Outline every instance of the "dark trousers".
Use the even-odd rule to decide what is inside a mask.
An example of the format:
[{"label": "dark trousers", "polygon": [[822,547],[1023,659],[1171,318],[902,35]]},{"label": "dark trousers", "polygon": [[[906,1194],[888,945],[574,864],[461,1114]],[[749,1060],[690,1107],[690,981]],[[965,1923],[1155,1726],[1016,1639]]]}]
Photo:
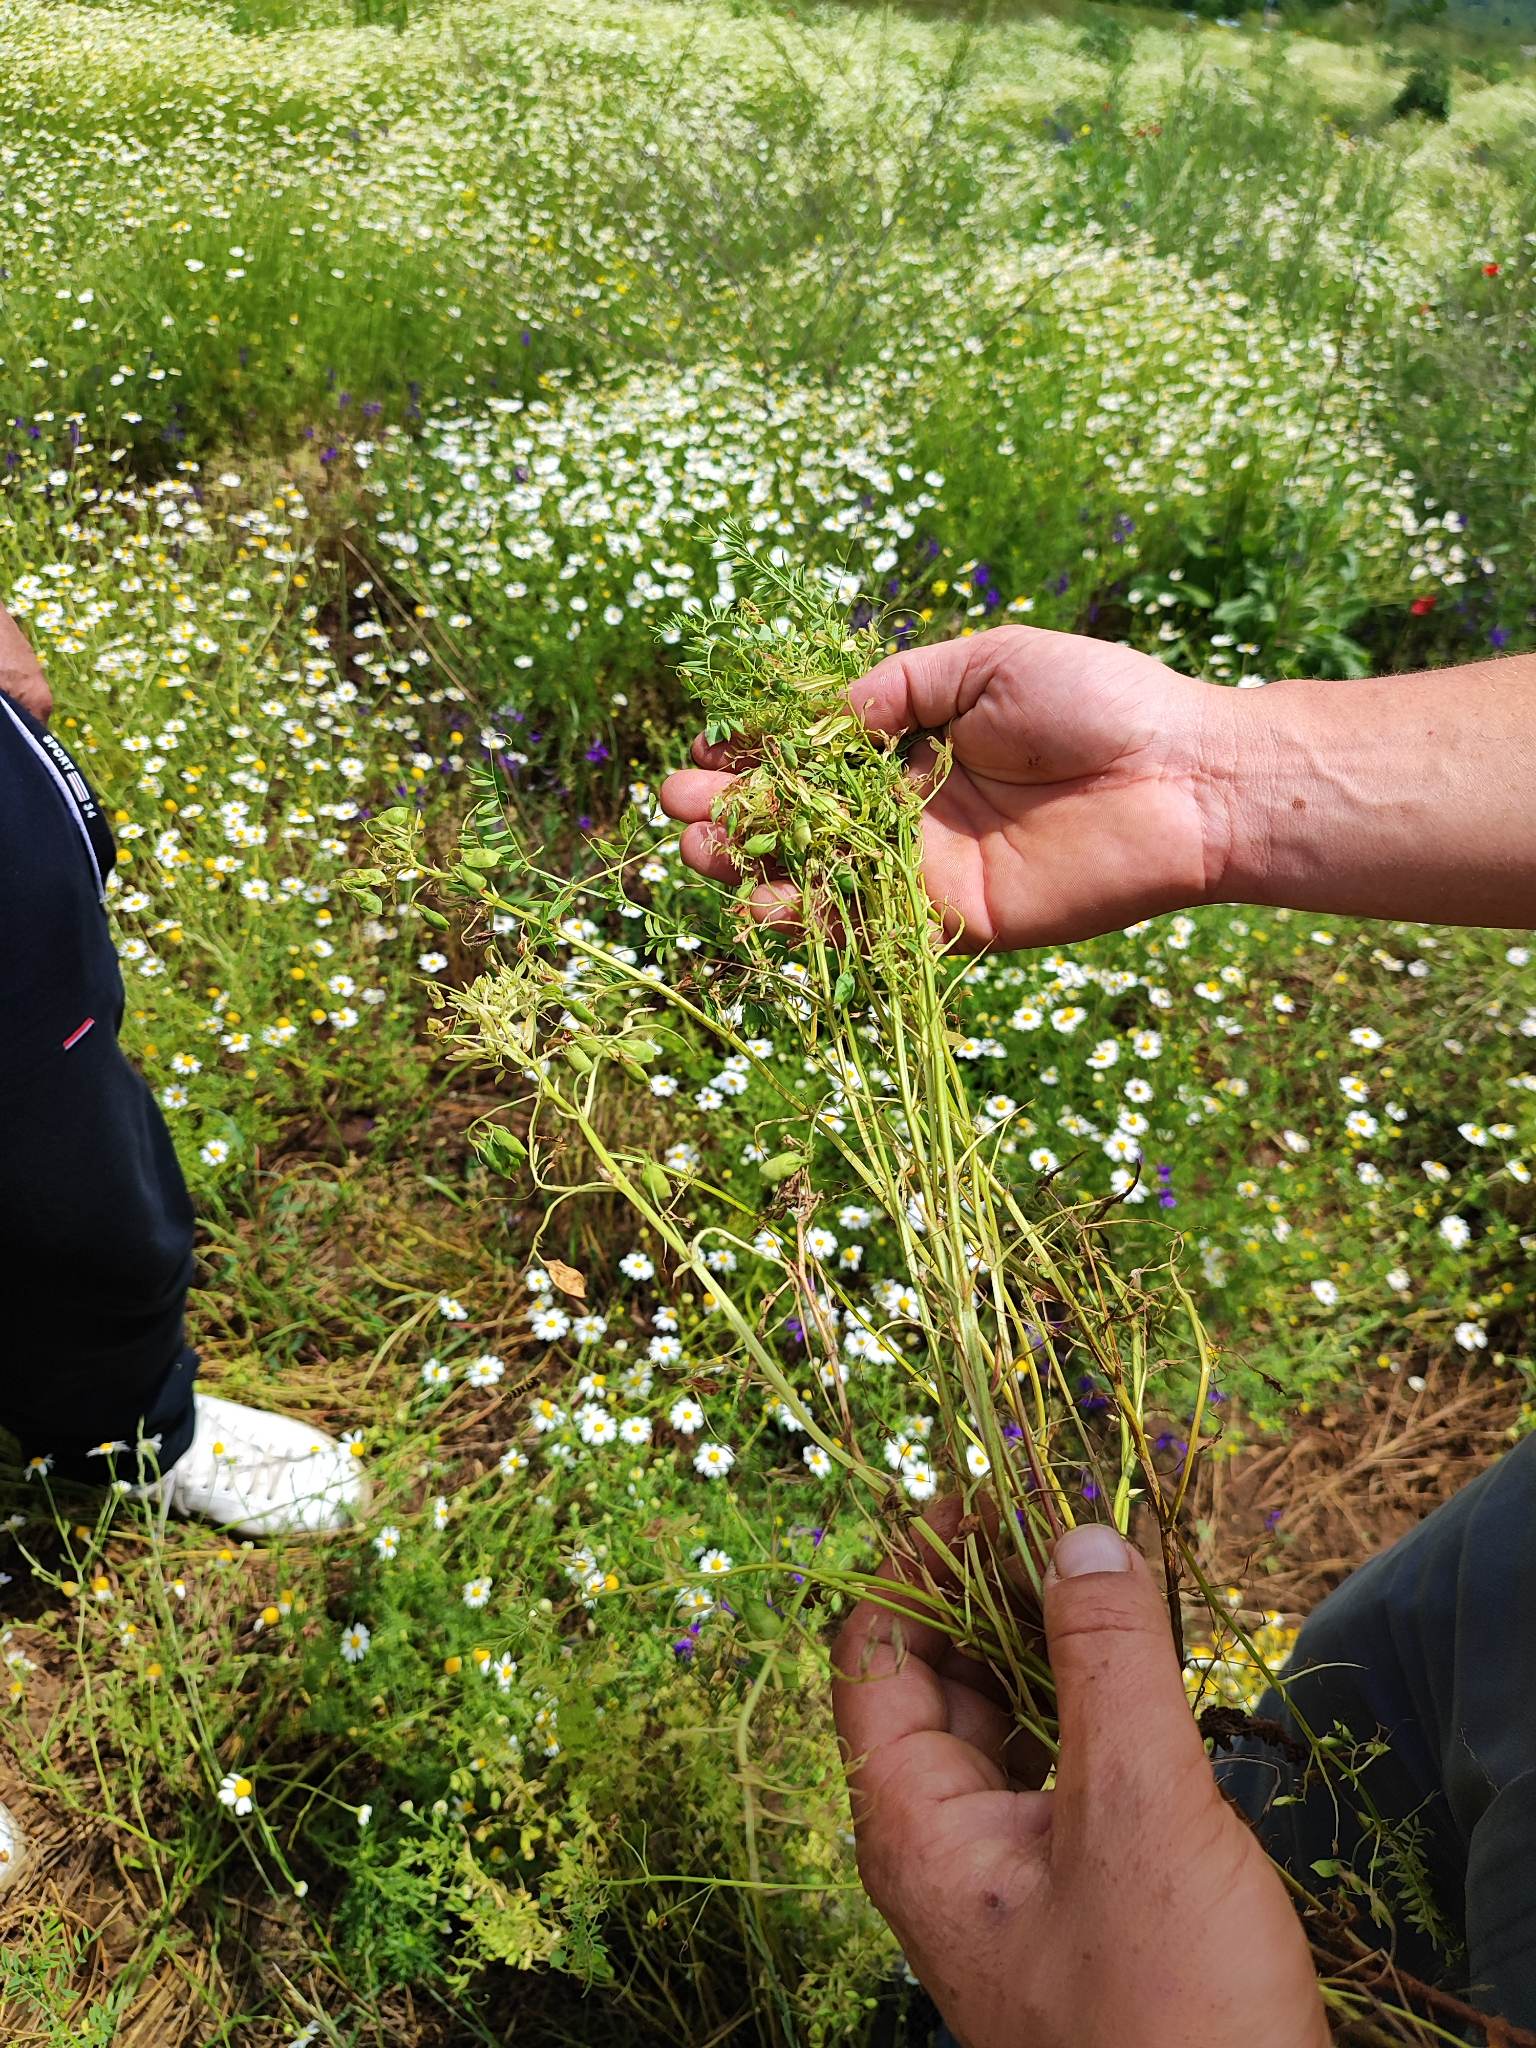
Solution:
[{"label": "dark trousers", "polygon": [[[1316,1861],[1339,1858],[1380,1888],[1394,1914],[1396,1959],[1406,1972],[1464,1996],[1476,2009],[1536,2030],[1536,1436],[1526,1440],[1395,1545],[1357,1571],[1311,1615],[1300,1634],[1284,1700],[1271,1693],[1258,1710],[1300,1732],[1297,1719],[1318,1736],[1342,1726],[1359,1742],[1381,1735],[1386,1749],[1359,1764],[1358,1791],[1340,1769],[1302,1775],[1273,1749],[1252,1743],[1219,1767],[1225,1788],[1252,1818],[1271,1853],[1306,1883]],[[1407,1868],[1379,1849],[1377,1818],[1412,1834],[1417,1851]],[[1432,1933],[1414,1924],[1409,1894],[1423,1886],[1432,1905]]]},{"label": "dark trousers", "polygon": [[141,1442],[163,1470],[191,1440],[195,1355],[185,1346],[182,1315],[193,1270],[193,1210],[159,1107],[118,1046],[125,992],[102,900],[102,887],[116,854],[95,798],[57,742],[8,698],[0,697],[0,1302],[0,1425],[19,1437],[25,1456],[50,1456],[59,1475],[93,1479],[138,1476]]}]

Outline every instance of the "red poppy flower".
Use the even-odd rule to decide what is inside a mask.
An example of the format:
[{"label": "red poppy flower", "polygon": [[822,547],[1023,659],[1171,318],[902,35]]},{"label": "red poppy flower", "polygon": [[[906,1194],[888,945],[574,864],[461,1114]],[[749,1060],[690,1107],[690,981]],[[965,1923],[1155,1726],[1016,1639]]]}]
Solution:
[{"label": "red poppy flower", "polygon": [[1410,605],[1410,611],[1413,616],[1425,616],[1433,610],[1437,601],[1435,595],[1426,595],[1415,598]]},{"label": "red poppy flower", "polygon": [[1500,265],[1496,262],[1488,262],[1483,267],[1483,276],[1491,278],[1499,275]]}]

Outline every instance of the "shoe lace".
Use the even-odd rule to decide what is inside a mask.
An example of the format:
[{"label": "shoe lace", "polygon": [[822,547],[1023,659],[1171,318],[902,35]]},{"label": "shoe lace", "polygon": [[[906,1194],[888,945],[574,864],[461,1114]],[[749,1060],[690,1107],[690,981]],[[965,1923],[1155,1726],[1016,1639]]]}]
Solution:
[{"label": "shoe lace", "polygon": [[[309,1459],[281,1452],[263,1451],[246,1441],[226,1442],[222,1454],[213,1443],[195,1440],[182,1464],[186,1467],[187,1490],[206,1493],[229,1492],[252,1507],[270,1506],[280,1498],[295,1498],[299,1491],[295,1483],[298,1468]],[[171,1475],[173,1481],[183,1466],[178,1466]]]}]

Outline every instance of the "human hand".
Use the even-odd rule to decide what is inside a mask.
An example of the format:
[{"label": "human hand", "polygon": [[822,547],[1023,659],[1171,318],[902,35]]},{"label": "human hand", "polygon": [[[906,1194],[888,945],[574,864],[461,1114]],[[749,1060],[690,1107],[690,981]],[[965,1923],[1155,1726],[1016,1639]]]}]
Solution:
[{"label": "human hand", "polygon": [[1052,1792],[1019,1783],[1016,1732],[986,1673],[920,1620],[865,1603],[853,1612],[835,1646],[834,1710],[849,1769],[861,1878],[963,2048],[1290,2048],[1324,2048],[1331,2037],[1306,1942],[1281,1882],[1249,1830],[1220,1795],[1184,1693],[1162,1599],[1141,1559],[1111,1528],[1083,1526],[1060,1540],[1044,1586],[1044,1628],[1058,1695],[1061,1745]]},{"label": "human hand", "polygon": [[[888,733],[949,730],[953,767],[924,812],[926,875],[930,894],[966,951],[1039,946],[1092,936],[1171,909],[1209,900],[1220,878],[1226,817],[1215,766],[1228,752],[1228,690],[1176,674],[1147,654],[1086,636],[1010,626],[889,656],[850,689],[850,702],[873,728]],[[693,767],[669,776],[660,794],[668,813],[686,824],[681,851],[691,866],[724,880],[737,878],[714,808],[733,777],[725,770],[732,749],[696,740]],[[786,884],[763,883],[752,904],[759,915],[772,916],[792,893]],[[911,757],[914,774],[931,772],[936,750],[925,739]]]},{"label": "human hand", "polygon": [[52,695],[36,655],[28,641],[4,607],[0,605],[0,689],[40,721],[46,723],[53,709]]}]

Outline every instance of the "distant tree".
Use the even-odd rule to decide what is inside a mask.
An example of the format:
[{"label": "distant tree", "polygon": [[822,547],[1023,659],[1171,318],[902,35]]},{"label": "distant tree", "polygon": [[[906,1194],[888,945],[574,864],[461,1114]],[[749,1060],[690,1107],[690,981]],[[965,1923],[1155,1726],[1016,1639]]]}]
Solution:
[{"label": "distant tree", "polygon": [[1426,53],[1416,64],[1393,103],[1392,115],[1399,119],[1417,113],[1431,120],[1444,121],[1450,116],[1451,84],[1449,69],[1444,58],[1437,53]]},{"label": "distant tree", "polygon": [[1107,16],[1094,19],[1084,28],[1077,42],[1081,53],[1113,70],[1120,70],[1128,66],[1134,52],[1135,34],[1120,20]]}]

